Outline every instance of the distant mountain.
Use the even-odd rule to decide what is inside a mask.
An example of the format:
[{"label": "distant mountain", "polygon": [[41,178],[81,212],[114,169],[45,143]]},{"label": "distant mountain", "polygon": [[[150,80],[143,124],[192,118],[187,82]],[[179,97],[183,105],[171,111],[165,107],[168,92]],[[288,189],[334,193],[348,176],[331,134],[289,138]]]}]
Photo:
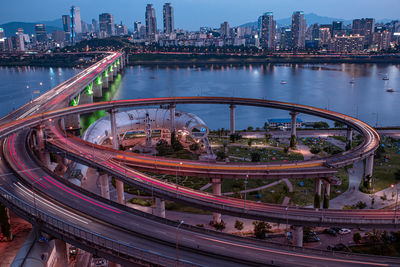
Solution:
[{"label": "distant mountain", "polygon": [[[352,20],[347,20],[336,18],[321,16],[318,15],[313,13],[308,13],[310,14],[305,14],[305,17],[307,25],[311,25],[316,23],[321,24],[330,24],[334,21],[343,21],[344,25],[352,24]],[[291,25],[292,21],[291,17],[287,18],[279,19],[276,21],[278,26],[286,26]],[[242,27],[257,27],[257,22],[250,22],[239,26]],[[380,20],[377,20],[378,23],[387,23],[392,21],[392,19],[384,19]]]},{"label": "distant mountain", "polygon": [[34,34],[35,32],[35,24],[41,23],[46,24],[46,29],[47,33],[51,33],[55,30],[63,30],[62,22],[62,18],[50,21],[27,22],[10,22],[3,24],[0,25],[0,28],[3,28],[7,37],[13,36],[19,27],[24,29],[24,33],[30,34]]}]

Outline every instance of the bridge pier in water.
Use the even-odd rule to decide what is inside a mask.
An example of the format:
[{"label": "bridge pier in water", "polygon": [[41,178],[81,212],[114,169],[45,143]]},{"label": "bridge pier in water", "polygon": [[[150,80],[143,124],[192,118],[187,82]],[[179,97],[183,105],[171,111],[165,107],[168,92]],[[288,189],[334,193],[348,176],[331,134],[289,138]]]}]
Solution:
[{"label": "bridge pier in water", "polygon": [[[116,109],[112,109],[108,111],[110,115],[111,128],[112,140],[113,147],[115,150],[119,150],[119,141],[117,132],[116,117],[116,113],[119,111]],[[122,181],[118,179],[116,179],[116,185],[117,197],[118,203],[123,204],[125,204],[124,187],[124,185]]]},{"label": "bridge pier in water", "polygon": [[71,131],[75,133],[75,135],[80,135],[80,131],[81,127],[80,122],[80,115],[78,114],[74,114],[72,115],[68,115],[63,118],[64,123],[63,124],[65,128],[66,131]]},{"label": "bridge pier in water", "polygon": [[165,218],[165,200],[158,198],[154,199],[156,200],[156,206],[155,210],[156,214],[154,214],[160,217]]},{"label": "bridge pier in water", "polygon": [[107,89],[109,86],[109,82],[108,75],[109,75],[107,70],[106,69],[102,76],[102,88]]},{"label": "bridge pier in water", "polygon": [[300,226],[294,225],[290,228],[292,228],[293,238],[293,245],[300,247],[304,246],[303,245],[303,226]]},{"label": "bridge pier in water", "polygon": [[[212,178],[211,180],[212,184],[213,194],[218,195],[216,196],[221,196],[221,186],[222,180],[219,178]],[[213,213],[213,223],[220,223],[221,221],[221,214],[219,213]]]},{"label": "bridge pier in water", "polygon": [[230,134],[234,134],[235,132],[235,110],[236,106],[232,104],[230,106]]},{"label": "bridge pier in water", "polygon": [[103,97],[102,96],[103,81],[102,76],[104,75],[99,75],[93,83],[93,96],[97,98]]},{"label": "bridge pier in water", "polygon": [[86,87],[81,93],[80,95],[80,99],[79,104],[86,104],[93,103],[93,83],[92,83]]}]

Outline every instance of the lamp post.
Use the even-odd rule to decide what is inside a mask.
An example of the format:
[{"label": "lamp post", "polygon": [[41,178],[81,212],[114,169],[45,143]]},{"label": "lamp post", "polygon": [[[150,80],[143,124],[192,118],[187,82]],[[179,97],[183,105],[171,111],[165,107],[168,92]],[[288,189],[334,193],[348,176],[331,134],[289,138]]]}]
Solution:
[{"label": "lamp post", "polygon": [[176,266],[179,266],[179,255],[178,251],[179,253],[178,246],[178,232],[179,228],[184,222],[182,219],[176,228]]},{"label": "lamp post", "polygon": [[[176,195],[178,195],[178,163],[176,166]],[[179,165],[180,167],[182,164],[182,162],[180,162]]]},{"label": "lamp post", "polygon": [[398,192],[397,183],[396,186],[396,193],[397,193],[395,206],[394,221],[396,225],[397,223],[397,216],[398,200]]},{"label": "lamp post", "polygon": [[286,213],[286,238],[289,245],[289,238],[288,223],[288,210],[289,206],[288,205],[285,209]]},{"label": "lamp post", "polygon": [[244,182],[245,190],[244,189],[245,194],[244,203],[244,209],[246,209],[246,203],[247,193],[246,189],[247,191],[247,187],[248,179],[247,181],[248,177],[248,174],[247,174]]}]

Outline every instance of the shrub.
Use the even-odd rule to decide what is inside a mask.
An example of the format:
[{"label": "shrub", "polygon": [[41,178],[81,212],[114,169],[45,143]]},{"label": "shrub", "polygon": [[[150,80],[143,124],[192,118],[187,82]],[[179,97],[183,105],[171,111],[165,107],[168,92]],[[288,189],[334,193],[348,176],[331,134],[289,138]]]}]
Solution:
[{"label": "shrub", "polygon": [[235,228],[236,229],[240,231],[243,229],[243,222],[242,222],[238,220],[237,219],[234,226]]},{"label": "shrub", "polygon": [[256,238],[260,239],[264,239],[266,234],[267,233],[268,233],[271,228],[272,228],[270,224],[266,222],[262,221],[253,221],[254,229],[254,234]]},{"label": "shrub", "polygon": [[312,146],[310,150],[311,153],[313,154],[317,154],[322,151],[321,150],[318,146],[317,146]]},{"label": "shrub", "polygon": [[358,233],[354,233],[353,236],[353,241],[357,244],[359,244],[361,240],[361,234],[357,232]]}]

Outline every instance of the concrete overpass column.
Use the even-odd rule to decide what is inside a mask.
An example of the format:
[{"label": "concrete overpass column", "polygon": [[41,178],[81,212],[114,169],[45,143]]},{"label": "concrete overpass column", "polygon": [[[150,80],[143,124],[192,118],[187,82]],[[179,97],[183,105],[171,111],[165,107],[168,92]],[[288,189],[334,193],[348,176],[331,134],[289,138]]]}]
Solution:
[{"label": "concrete overpass column", "polygon": [[176,106],[175,104],[171,104],[170,107],[170,113],[171,129],[171,135],[175,130],[175,110]]},{"label": "concrete overpass column", "polygon": [[301,226],[297,226],[293,225],[292,227],[293,235],[293,243],[295,246],[302,247],[303,245],[303,227]]},{"label": "concrete overpass column", "polygon": [[39,157],[40,161],[46,166],[49,166],[50,164],[50,155],[45,149],[45,142],[44,144],[45,138],[44,133],[43,126],[39,126],[35,128],[36,132],[36,142],[38,146],[39,153]]},{"label": "concrete overpass column", "polygon": [[118,73],[118,68],[117,70],[116,62],[114,62],[113,65],[113,77],[116,77]]},{"label": "concrete overpass column", "polygon": [[346,139],[346,146],[349,148],[347,149],[351,149],[352,143],[353,133],[353,129],[348,126],[347,128]]},{"label": "concrete overpass column", "polygon": [[0,222],[0,226],[2,231],[4,235],[7,239],[7,241],[11,241],[13,240],[13,236],[12,232],[11,223],[10,219],[9,210],[6,206],[1,203],[0,204],[0,218],[1,218]]},{"label": "concrete overpass column", "polygon": [[64,120],[65,130],[69,131],[80,132],[81,127],[80,122],[80,115],[78,114],[74,114],[72,115],[68,115],[64,117]]},{"label": "concrete overpass column", "polygon": [[55,247],[57,255],[57,261],[56,266],[68,266],[68,261],[67,244],[62,240],[56,239],[55,242]]},{"label": "concrete overpass column", "polygon": [[165,218],[165,201],[163,199],[157,198],[156,199],[156,215],[160,217]]},{"label": "concrete overpass column", "polygon": [[321,199],[322,183],[320,179],[318,178],[316,179],[315,180],[315,193],[314,204],[314,208],[320,208]]},{"label": "concrete overpass column", "polygon": [[369,156],[368,156],[366,160],[365,173],[365,177],[372,177],[374,164],[374,156],[373,154]]},{"label": "concrete overpass column", "polygon": [[109,184],[109,178],[108,174],[102,174],[98,173],[98,176],[100,180],[101,192],[101,196],[107,199],[110,199]]},{"label": "concrete overpass column", "polygon": [[[116,113],[119,111],[116,109],[112,109],[109,111],[110,115],[111,129],[112,137],[112,141],[113,147],[115,150],[119,150],[119,141],[117,132]],[[118,203],[123,204],[125,204],[124,187],[124,183],[120,180],[116,179],[116,183],[117,197]]]},{"label": "concrete overpass column", "polygon": [[114,79],[114,74],[113,73],[114,71],[112,67],[110,67],[108,73],[108,78],[109,82],[112,82]]},{"label": "concrete overpass column", "polygon": [[296,129],[296,123],[298,112],[290,112],[291,118],[291,136],[295,136],[295,137],[297,136]]},{"label": "concrete overpass column", "polygon": [[99,75],[95,80],[93,83],[93,96],[97,98],[102,97],[102,83],[103,85],[102,79],[102,75]]},{"label": "concrete overpass column", "polygon": [[89,86],[85,88],[84,91],[81,92],[80,97],[80,104],[86,104],[93,103],[93,95],[92,86]]},{"label": "concrete overpass column", "polygon": [[324,209],[328,209],[329,208],[330,194],[330,183],[326,182],[324,182],[324,196],[323,207]]},{"label": "concrete overpass column", "polygon": [[[214,194],[220,196],[221,196],[221,183],[222,183],[221,179],[217,178],[212,178],[211,182],[212,182],[213,195]],[[220,223],[221,221],[221,214],[219,213],[213,213],[213,223]]]},{"label": "concrete overpass column", "polygon": [[235,132],[235,108],[236,106],[232,104],[230,106],[230,134],[234,134]]}]

